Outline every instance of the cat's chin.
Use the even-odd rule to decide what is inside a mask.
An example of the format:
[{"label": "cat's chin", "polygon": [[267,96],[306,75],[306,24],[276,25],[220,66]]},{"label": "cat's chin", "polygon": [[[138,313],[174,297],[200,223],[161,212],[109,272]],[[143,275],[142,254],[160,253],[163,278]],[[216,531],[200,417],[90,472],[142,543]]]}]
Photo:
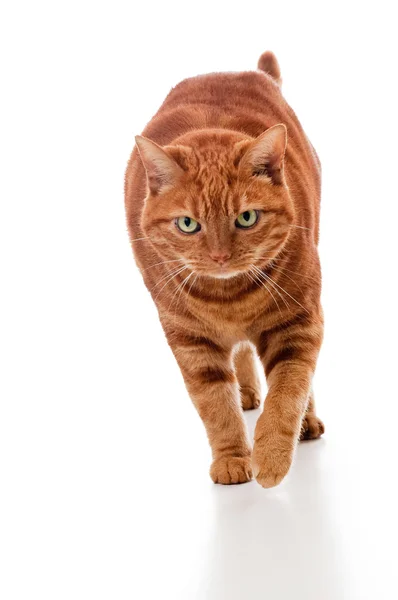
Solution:
[{"label": "cat's chin", "polygon": [[242,274],[242,272],[240,271],[231,271],[229,272],[221,272],[207,273],[207,276],[212,278],[219,279],[230,279],[237,276]]}]

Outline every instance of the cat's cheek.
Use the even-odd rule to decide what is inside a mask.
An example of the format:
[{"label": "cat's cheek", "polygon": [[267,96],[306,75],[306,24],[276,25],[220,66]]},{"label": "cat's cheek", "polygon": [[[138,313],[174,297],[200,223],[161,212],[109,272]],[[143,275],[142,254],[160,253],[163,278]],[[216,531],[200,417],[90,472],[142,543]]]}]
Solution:
[{"label": "cat's cheek", "polygon": [[142,226],[142,230],[145,237],[149,239],[153,244],[165,245],[165,244],[169,245],[170,236],[170,232],[164,231],[164,227],[149,225],[145,223]]}]

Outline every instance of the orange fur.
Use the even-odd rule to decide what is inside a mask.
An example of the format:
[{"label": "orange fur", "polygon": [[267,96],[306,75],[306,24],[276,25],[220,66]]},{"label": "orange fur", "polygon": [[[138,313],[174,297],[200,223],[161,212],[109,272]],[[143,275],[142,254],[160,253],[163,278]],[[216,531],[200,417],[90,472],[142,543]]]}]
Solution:
[{"label": "orange fur", "polygon": [[[183,81],[172,90],[137,142],[126,171],[125,194],[127,222],[136,260],[155,303],[168,341],[181,369],[189,393],[205,425],[213,455],[210,474],[214,481],[227,484],[248,481],[253,474],[265,488],[278,484],[289,470],[298,440],[317,437],[323,433],[323,425],[316,416],[311,384],[323,333],[323,319],[320,301],[321,277],[317,250],[320,194],[320,164],[294,113],[280,94],[280,68],[272,53],[264,53],[258,62],[261,71],[205,75]],[[264,366],[268,388],[264,409],[257,422],[252,453],[241,409],[258,407],[260,390],[249,342],[254,345]],[[245,220],[259,218],[251,228],[243,228],[237,219],[243,212]],[[181,232],[176,223],[185,226],[198,227],[194,233]]]},{"label": "orange fur", "polygon": [[281,86],[282,82],[280,68],[276,58],[272,52],[266,50],[260,57],[258,63],[258,69],[263,71],[269,75]]}]

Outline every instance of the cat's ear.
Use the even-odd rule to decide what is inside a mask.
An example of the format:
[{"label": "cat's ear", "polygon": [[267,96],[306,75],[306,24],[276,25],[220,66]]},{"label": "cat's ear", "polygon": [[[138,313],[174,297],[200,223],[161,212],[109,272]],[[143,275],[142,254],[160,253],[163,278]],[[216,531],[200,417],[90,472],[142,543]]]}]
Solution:
[{"label": "cat's ear", "polygon": [[284,158],[287,142],[287,130],[285,124],[277,124],[267,130],[247,146],[243,156],[239,164],[239,170],[247,175],[261,176],[266,178],[276,185],[280,185],[284,182],[283,171]]},{"label": "cat's ear", "polygon": [[147,176],[148,186],[152,194],[156,195],[163,191],[167,188],[175,184],[179,178],[183,175],[184,171],[168,153],[161,147],[152,141],[142,136],[136,136],[135,139],[141,159],[145,168]]}]

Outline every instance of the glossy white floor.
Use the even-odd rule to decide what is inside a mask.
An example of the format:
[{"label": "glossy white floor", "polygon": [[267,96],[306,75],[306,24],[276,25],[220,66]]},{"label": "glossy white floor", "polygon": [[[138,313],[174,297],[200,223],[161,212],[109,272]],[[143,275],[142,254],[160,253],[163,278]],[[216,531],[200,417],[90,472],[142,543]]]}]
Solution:
[{"label": "glossy white floor", "polygon": [[[142,549],[136,585],[147,592],[145,597],[190,598],[212,600],[270,597],[278,600],[296,598],[307,600],[395,598],[398,593],[398,577],[396,569],[397,497],[395,474],[396,451],[393,436],[386,435],[387,422],[380,423],[375,415],[359,414],[353,407],[361,398],[366,413],[369,397],[363,386],[341,389],[337,380],[318,384],[320,411],[328,427],[324,439],[300,444],[292,472],[279,487],[272,490],[264,490],[255,483],[231,487],[213,486],[207,475],[209,456],[205,451],[201,427],[187,411],[171,375],[167,380],[168,391],[157,383],[159,398],[172,400],[177,411],[162,406],[156,417],[155,407],[141,411],[151,415],[149,424],[146,416],[146,464],[140,470],[146,485],[139,487],[138,512],[134,519],[137,547]],[[249,427],[252,431],[259,411],[247,414]],[[324,366],[322,373],[332,371]]]},{"label": "glossy white floor", "polygon": [[[156,319],[156,313],[134,270],[127,242],[120,236],[111,253],[120,262],[109,264],[101,251],[101,270],[88,271],[89,259],[74,262],[79,294],[62,285],[61,276],[54,276],[47,300],[34,292],[27,312],[21,299],[9,341],[6,377],[8,403],[2,409],[1,509],[2,597],[6,599],[39,598],[111,598],[227,600],[269,597],[275,600],[367,600],[396,598],[398,591],[396,563],[397,513],[395,422],[394,357],[372,352],[363,338],[357,343],[363,319],[348,300],[347,312],[336,318],[332,306],[327,302],[328,327],[316,381],[319,412],[326,424],[325,439],[301,444],[292,471],[279,487],[266,491],[256,483],[227,487],[215,486],[208,476],[210,456],[204,431],[184,389],[183,382]],[[251,432],[260,411],[245,413]],[[371,340],[380,348],[390,335],[385,332]],[[27,326],[31,335],[21,344]],[[74,240],[82,250],[83,237]],[[65,295],[60,313],[60,294]]]},{"label": "glossy white floor", "polygon": [[[2,600],[249,600],[393,600],[398,598],[397,541],[397,424],[398,420],[396,286],[397,235],[396,142],[398,137],[396,69],[397,44],[393,3],[333,2],[254,2],[238,12],[228,3],[201,2],[193,17],[184,3],[80,2],[57,3],[41,1],[9,3],[1,20],[3,109],[0,196],[1,293],[0,532],[0,596]],[[315,382],[318,410],[326,425],[325,439],[300,445],[291,473],[279,487],[266,491],[255,483],[230,487],[214,486],[209,477],[210,454],[204,430],[184,388],[182,378],[163,336],[155,309],[135,267],[127,237],[123,209],[123,171],[136,134],[141,131],[170,88],[182,78],[204,71],[254,69],[260,52],[272,48],[281,62],[285,95],[298,114],[323,163],[321,250],[326,333]],[[246,415],[251,432],[259,411]]]}]

